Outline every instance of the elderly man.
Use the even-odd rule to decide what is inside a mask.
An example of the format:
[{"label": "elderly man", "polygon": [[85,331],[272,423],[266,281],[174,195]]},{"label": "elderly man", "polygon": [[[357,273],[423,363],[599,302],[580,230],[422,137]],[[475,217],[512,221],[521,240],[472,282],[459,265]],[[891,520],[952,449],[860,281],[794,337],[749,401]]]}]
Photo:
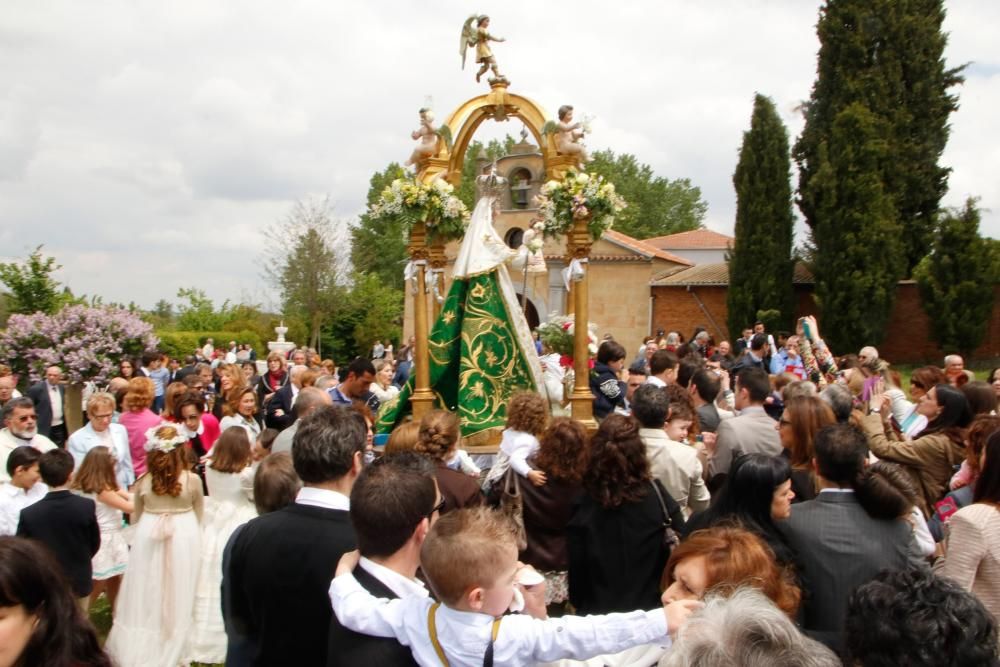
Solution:
[{"label": "elderly man", "polygon": [[29,388],[28,395],[33,401],[37,412],[37,428],[38,432],[50,439],[58,446],[63,447],[68,435],[65,423],[65,389],[62,383],[62,369],[57,366],[49,366],[45,372],[45,379]]},{"label": "elderly man", "polygon": [[29,397],[13,398],[6,403],[0,414],[4,427],[0,432],[0,482],[10,482],[10,477],[6,470],[7,458],[14,449],[19,446],[31,446],[43,453],[56,448],[55,444],[49,439],[37,432],[37,418],[34,403]]},{"label": "elderly man", "polygon": [[959,387],[976,378],[973,373],[964,369],[964,360],[960,355],[953,354],[945,357],[944,362],[944,369],[946,381],[950,386]]},{"label": "elderly man", "polygon": [[770,373],[774,375],[780,375],[786,373],[790,373],[796,376],[800,380],[806,379],[807,375],[799,351],[799,340],[798,336],[792,335],[787,338],[785,342],[784,347],[772,356],[770,366]]}]

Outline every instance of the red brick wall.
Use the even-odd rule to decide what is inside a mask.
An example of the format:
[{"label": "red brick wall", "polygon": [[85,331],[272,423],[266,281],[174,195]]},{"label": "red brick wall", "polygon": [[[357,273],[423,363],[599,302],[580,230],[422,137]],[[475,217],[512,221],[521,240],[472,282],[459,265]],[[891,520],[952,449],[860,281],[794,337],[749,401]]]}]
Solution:
[{"label": "red brick wall", "polygon": [[[728,337],[726,326],[726,287],[671,287],[651,287],[654,299],[653,330],[679,331],[687,338],[696,326],[705,326],[718,341]],[[877,343],[881,355],[895,363],[942,363],[944,353],[930,337],[931,322],[921,306],[917,285],[905,282],[897,287],[897,297],[889,322],[885,339]],[[989,327],[983,342],[974,355],[975,359],[994,359],[1000,356],[1000,309],[994,306]],[[811,285],[796,285],[797,316],[818,315],[818,309],[814,301]],[[1000,286],[994,290],[994,305],[1000,297]]]}]

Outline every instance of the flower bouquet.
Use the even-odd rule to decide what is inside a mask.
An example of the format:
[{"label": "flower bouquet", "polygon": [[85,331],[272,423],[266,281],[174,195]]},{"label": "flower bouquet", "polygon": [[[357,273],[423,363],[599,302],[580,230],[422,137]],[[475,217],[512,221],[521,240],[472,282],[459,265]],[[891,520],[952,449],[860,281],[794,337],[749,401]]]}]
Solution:
[{"label": "flower bouquet", "polygon": [[415,223],[422,222],[426,224],[428,236],[440,241],[447,241],[462,238],[469,221],[469,211],[463,202],[454,195],[454,187],[446,181],[437,179],[428,184],[409,179],[396,179],[381,194],[378,200],[370,207],[370,214],[373,220],[400,220],[407,235]]},{"label": "flower bouquet", "polygon": [[[573,368],[575,326],[573,316],[550,316],[549,321],[538,326],[537,329],[540,341],[554,352],[560,355],[560,365],[565,368]],[[598,348],[598,341],[596,331],[596,325],[588,322],[588,355],[591,368]]]},{"label": "flower bouquet", "polygon": [[589,218],[588,230],[594,239],[600,238],[603,233],[612,227],[616,215],[626,208],[626,202],[615,190],[614,184],[605,180],[600,175],[570,170],[564,181],[549,181],[543,185],[536,200],[541,215],[545,236],[565,235],[569,231],[576,220]]}]

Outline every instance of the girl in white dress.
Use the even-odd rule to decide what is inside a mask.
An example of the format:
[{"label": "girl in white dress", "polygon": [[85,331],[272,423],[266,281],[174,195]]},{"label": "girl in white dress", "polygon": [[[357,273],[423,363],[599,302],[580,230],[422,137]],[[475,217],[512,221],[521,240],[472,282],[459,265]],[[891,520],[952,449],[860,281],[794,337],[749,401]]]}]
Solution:
[{"label": "girl in white dress", "polygon": [[136,527],[129,563],[122,585],[119,608],[105,647],[119,667],[177,667],[181,662],[191,629],[195,590],[198,578],[201,537],[200,524],[203,508],[203,493],[201,481],[189,468],[183,444],[188,440],[177,424],[163,423],[146,431],[147,472],[138,479],[135,486],[133,521]]},{"label": "girl in white dress", "polygon": [[113,451],[104,446],[96,446],[87,453],[73,479],[73,489],[95,501],[97,519],[101,536],[101,544],[99,550],[92,560],[94,586],[90,598],[90,607],[94,605],[101,592],[105,592],[113,614],[115,608],[119,590],[129,557],[128,547],[123,532],[123,513],[131,514],[134,509],[131,493],[119,487],[115,469],[117,464]]},{"label": "girl in white dress", "polygon": [[201,560],[187,660],[201,663],[225,663],[227,640],[221,609],[222,553],[231,535],[237,528],[257,515],[253,500],[253,476],[251,443],[244,428],[236,425],[225,429],[214,445],[206,466],[205,479],[209,494],[205,504],[205,515],[202,527]]}]

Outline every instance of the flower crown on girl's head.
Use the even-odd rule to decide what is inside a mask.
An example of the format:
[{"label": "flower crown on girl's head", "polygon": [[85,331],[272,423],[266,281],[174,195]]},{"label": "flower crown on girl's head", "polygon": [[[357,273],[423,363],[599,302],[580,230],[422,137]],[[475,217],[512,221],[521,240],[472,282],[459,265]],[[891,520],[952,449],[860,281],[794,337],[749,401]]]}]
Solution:
[{"label": "flower crown on girl's head", "polygon": [[169,453],[178,445],[185,443],[188,439],[186,435],[181,433],[177,425],[164,422],[147,430],[145,434],[146,440],[144,447],[145,451],[150,452],[154,450]]}]

